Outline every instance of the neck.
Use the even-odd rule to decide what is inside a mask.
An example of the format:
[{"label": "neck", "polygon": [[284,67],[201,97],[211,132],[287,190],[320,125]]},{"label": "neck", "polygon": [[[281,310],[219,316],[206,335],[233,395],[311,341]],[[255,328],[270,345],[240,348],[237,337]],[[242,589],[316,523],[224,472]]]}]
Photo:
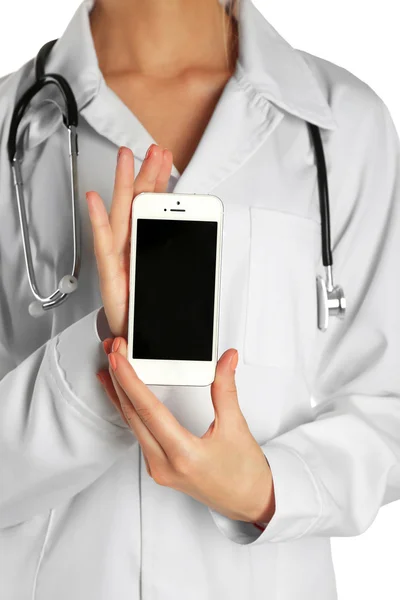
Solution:
[{"label": "neck", "polygon": [[97,0],[90,14],[90,25],[99,65],[103,74],[108,75],[130,72],[151,76],[164,77],[178,76],[192,71],[234,72],[237,54],[237,36],[236,21],[231,18],[217,0]]}]

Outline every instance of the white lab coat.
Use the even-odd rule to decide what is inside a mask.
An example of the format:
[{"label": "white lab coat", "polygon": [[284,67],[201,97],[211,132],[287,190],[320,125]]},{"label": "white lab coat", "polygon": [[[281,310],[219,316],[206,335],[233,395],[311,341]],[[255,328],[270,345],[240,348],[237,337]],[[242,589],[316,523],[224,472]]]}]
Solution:
[{"label": "white lab coat", "polygon": [[[62,73],[72,85],[79,107],[79,164],[83,251],[79,290],[59,308],[36,320],[27,313],[32,297],[27,279],[17,209],[7,152],[8,131],[14,102],[33,80],[33,59],[0,80],[0,571],[0,596],[6,600],[335,600],[336,592],[329,537],[364,533],[382,505],[400,497],[400,271],[400,180],[399,139],[386,105],[369,86],[343,68],[289,46],[249,0],[243,0],[240,16],[240,57],[235,75],[228,82],[193,157],[182,175],[173,167],[168,192],[212,193],[223,199],[225,214],[219,344],[219,355],[230,346],[239,350],[236,384],[241,410],[272,468],[276,498],[276,513],[263,534],[251,524],[230,520],[181,492],[156,484],[148,475],[139,445],[96,380],[96,371],[109,366],[100,341],[107,336],[85,193],[95,189],[110,208],[117,149],[122,144],[133,149],[137,173],[152,137],[113,91],[107,87],[98,66],[87,19],[94,0],[84,0],[50,54],[46,71]],[[20,126],[27,149],[23,172],[34,262],[42,293],[50,294],[72,266],[68,139],[58,113],[56,88],[47,85]],[[317,330],[316,274],[322,275],[319,204],[314,153],[305,120],[320,125],[329,175],[335,280],[344,287],[349,307],[346,320],[331,319],[327,333]],[[214,416],[209,387],[148,386],[185,427],[201,437]]]}]

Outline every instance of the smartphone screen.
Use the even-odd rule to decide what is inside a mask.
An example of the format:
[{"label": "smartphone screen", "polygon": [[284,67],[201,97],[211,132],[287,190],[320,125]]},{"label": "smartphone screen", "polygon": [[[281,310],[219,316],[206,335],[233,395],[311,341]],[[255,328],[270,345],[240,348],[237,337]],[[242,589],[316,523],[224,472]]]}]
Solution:
[{"label": "smartphone screen", "polygon": [[133,329],[132,358],[139,359],[205,361],[212,361],[217,243],[217,231],[218,223],[214,221],[198,221],[137,218],[137,241],[134,292],[135,296]]}]

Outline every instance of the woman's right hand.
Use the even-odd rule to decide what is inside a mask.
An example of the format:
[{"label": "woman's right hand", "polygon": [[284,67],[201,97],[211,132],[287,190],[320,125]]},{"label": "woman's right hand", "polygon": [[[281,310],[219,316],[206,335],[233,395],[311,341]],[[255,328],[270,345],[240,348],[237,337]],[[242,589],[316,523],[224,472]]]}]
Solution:
[{"label": "woman's right hand", "polygon": [[104,310],[110,329],[115,337],[120,336],[127,339],[128,327],[130,256],[131,222],[131,211],[134,198],[142,192],[166,192],[172,165],[172,152],[167,149],[163,150],[159,145],[152,144],[149,148],[145,159],[136,178],[134,168],[134,157],[132,151],[126,147],[120,147],[116,169],[112,203],[109,216],[100,195],[94,191],[87,192],[86,196],[88,205],[94,240],[94,248],[99,276],[100,287]]}]

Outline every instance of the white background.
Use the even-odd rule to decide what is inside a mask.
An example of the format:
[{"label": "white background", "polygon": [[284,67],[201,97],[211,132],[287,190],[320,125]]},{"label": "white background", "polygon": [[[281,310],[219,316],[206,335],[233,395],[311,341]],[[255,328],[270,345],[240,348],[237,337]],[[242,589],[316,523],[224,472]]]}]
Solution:
[{"label": "white background", "polygon": [[[253,0],[257,7],[284,38],[293,46],[319,56],[346,68],[371,86],[386,103],[400,133],[400,43],[397,3],[393,0],[337,0],[330,2],[319,0]],[[400,502],[382,508],[373,525],[361,537],[333,539],[333,555],[338,587],[339,600],[400,600],[400,579],[398,575],[398,566],[400,558]],[[0,77],[19,68],[22,64],[34,56],[44,43],[61,35],[76,8],[81,3],[77,0],[20,0],[16,2],[1,0],[0,9]]]}]

